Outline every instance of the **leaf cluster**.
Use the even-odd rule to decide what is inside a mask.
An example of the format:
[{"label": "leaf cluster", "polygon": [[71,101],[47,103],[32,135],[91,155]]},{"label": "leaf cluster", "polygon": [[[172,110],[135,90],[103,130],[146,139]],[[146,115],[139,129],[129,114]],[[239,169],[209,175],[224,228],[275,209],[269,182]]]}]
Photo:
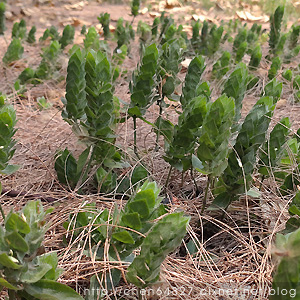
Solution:
[{"label": "leaf cluster", "polygon": [[69,299],[74,299],[83,300],[74,290],[56,281],[60,275],[62,270],[57,268],[58,262],[57,254],[55,252],[44,254],[44,248],[42,244],[47,227],[45,220],[46,215],[54,210],[49,207],[45,212],[40,201],[29,201],[19,214],[12,211],[6,216],[4,224],[0,228],[0,268],[1,272],[0,279],[0,286],[5,287],[10,291],[10,295],[14,294],[14,297],[25,299],[48,299],[51,295],[51,299],[58,300],[62,297]]},{"label": "leaf cluster", "polygon": [[132,76],[132,80],[130,83],[131,100],[130,105],[128,112],[130,116],[135,116],[140,117],[144,115],[148,107],[151,106],[154,101],[154,95],[156,84],[156,76],[158,65],[158,61],[159,55],[158,50],[155,44],[151,44],[150,46],[146,47],[145,51],[141,60],[139,67],[133,72]]},{"label": "leaf cluster", "polygon": [[[4,95],[0,95],[0,173],[5,174],[9,174],[13,172],[16,168],[16,166],[10,165],[8,164],[13,155],[15,151],[14,147],[16,142],[14,141],[13,137],[16,131],[15,127],[16,125],[16,113],[12,105],[7,104],[5,101],[6,100]],[[0,191],[1,189],[1,183],[0,185]]]},{"label": "leaf cluster", "polygon": [[110,35],[110,31],[109,27],[110,23],[110,14],[106,13],[101,13],[99,17],[98,18],[99,21],[102,26],[103,30],[103,34],[105,39],[108,39]]},{"label": "leaf cluster", "polygon": [[0,4],[0,35],[3,35],[6,29],[5,22],[5,17],[6,5],[4,1],[1,1]]},{"label": "leaf cluster", "polygon": [[24,48],[20,39],[18,38],[13,38],[7,49],[6,53],[4,55],[2,60],[5,64],[9,64],[22,58],[24,50]]}]

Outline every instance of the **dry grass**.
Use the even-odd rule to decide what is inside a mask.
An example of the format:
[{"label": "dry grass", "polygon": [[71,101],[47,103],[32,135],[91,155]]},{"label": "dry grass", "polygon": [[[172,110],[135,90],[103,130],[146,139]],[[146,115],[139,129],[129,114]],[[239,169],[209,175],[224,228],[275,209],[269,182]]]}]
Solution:
[{"label": "dry grass", "polygon": [[[276,184],[272,179],[264,182],[262,195],[259,201],[246,196],[233,204],[226,213],[200,213],[203,193],[196,197],[193,188],[192,180],[188,174],[181,181],[181,174],[173,172],[167,191],[177,199],[176,204],[172,204],[171,211],[181,209],[192,217],[186,238],[178,251],[170,255],[163,264],[160,282],[146,292],[147,299],[267,299],[272,280],[273,263],[271,258],[273,241],[276,233],[283,229],[290,196],[284,197],[278,195]],[[16,138],[18,142],[16,152],[12,162],[21,165],[20,171],[0,179],[6,191],[0,198],[6,213],[11,209],[18,210],[30,199],[42,199],[44,206],[54,206],[56,210],[48,217],[50,226],[45,238],[46,251],[57,251],[59,258],[59,266],[65,270],[59,280],[69,285],[81,293],[88,287],[91,276],[95,274],[100,278],[103,273],[114,268],[122,269],[123,277],[120,286],[107,295],[107,299],[137,299],[133,286],[127,285],[124,276],[128,264],[120,261],[110,262],[106,253],[104,261],[96,261],[93,255],[87,256],[82,245],[91,246],[90,234],[93,227],[88,228],[83,235],[65,247],[62,242],[66,231],[62,225],[68,218],[70,213],[77,214],[82,208],[83,203],[96,202],[98,209],[107,208],[111,211],[116,203],[120,208],[124,201],[118,200],[112,195],[80,195],[68,191],[58,183],[53,166],[56,151],[67,147],[77,155],[82,148],[70,128],[60,117],[60,98],[64,93],[64,83],[51,81],[45,83],[28,91],[24,100],[10,91],[14,81],[25,65],[35,62],[36,48],[30,47],[26,55],[26,59],[13,66],[8,67],[0,66],[1,77],[0,82],[2,91],[11,94],[10,99],[17,111],[18,127]],[[139,145],[142,160],[147,166],[152,177],[163,187],[169,168],[162,158],[162,149],[158,153],[153,151],[155,136],[148,125],[140,123],[138,127]],[[132,123],[128,122],[119,127],[118,145],[126,152],[133,165],[137,163],[132,150]],[[283,116],[289,116],[294,122],[293,129],[299,127],[299,107],[288,101],[273,117],[277,121]],[[248,92],[245,98],[244,115],[259,98],[262,85]],[[40,96],[45,96],[53,105],[52,109],[45,111],[37,111],[36,100]],[[127,89],[127,82],[123,81],[116,88],[116,94],[124,100],[128,100]],[[187,250],[187,244],[191,239],[197,246],[197,252],[191,256]],[[132,59],[126,61],[126,68],[133,69],[136,62],[136,52],[132,53]],[[204,188],[206,177],[198,174],[196,180],[200,188]],[[266,81],[266,70],[263,68],[257,71],[264,85]],[[154,121],[158,111],[153,107],[146,118]],[[214,98],[220,93],[221,83],[214,82]],[[166,112],[171,118],[176,119],[174,112],[170,107]],[[287,89],[283,97],[287,100],[292,90]],[[260,186],[259,181],[256,177],[255,185]],[[2,39],[1,49],[6,48]],[[14,197],[8,194],[15,190]],[[207,74],[211,67],[211,63],[207,68]]]}]

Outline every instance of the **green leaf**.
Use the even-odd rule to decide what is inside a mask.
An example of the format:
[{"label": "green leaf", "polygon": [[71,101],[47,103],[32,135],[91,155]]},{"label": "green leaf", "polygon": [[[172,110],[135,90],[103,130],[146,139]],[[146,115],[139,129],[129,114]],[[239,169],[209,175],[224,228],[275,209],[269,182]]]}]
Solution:
[{"label": "green leaf", "polygon": [[196,93],[198,86],[200,82],[200,79],[206,67],[204,58],[200,55],[201,56],[196,56],[190,63],[187,71],[180,101],[183,107],[185,107],[190,100],[200,95]]},{"label": "green leaf", "polygon": [[8,282],[8,281],[3,278],[0,278],[0,286],[6,287],[8,289],[18,291],[16,290],[20,290],[20,288],[16,287]]},{"label": "green leaf", "polygon": [[126,244],[133,244],[135,243],[131,235],[128,231],[124,230],[125,231],[121,231],[119,232],[113,233],[112,237],[116,240]]},{"label": "green leaf", "polygon": [[29,285],[25,285],[24,290],[29,294],[38,299],[43,300],[82,300],[84,299],[71,288],[67,286],[57,282],[50,280],[43,279],[35,283]]},{"label": "green leaf", "polygon": [[[36,283],[46,275],[46,273],[52,269],[52,266],[48,264],[43,263],[41,264],[33,265],[35,264],[30,265],[26,273],[21,273],[20,280],[24,283]],[[39,261],[40,260],[36,261],[39,262]]]},{"label": "green leaf", "polygon": [[2,252],[0,255],[0,264],[8,268],[17,270],[18,269],[22,268],[22,265],[17,264],[15,258],[7,255],[7,254]]},{"label": "green leaf", "polygon": [[5,240],[9,246],[15,250],[25,253],[29,250],[28,244],[27,243],[23,237],[17,232],[13,232],[5,235]]},{"label": "green leaf", "polygon": [[135,200],[132,202],[130,202],[128,206],[131,211],[134,212],[138,213],[142,218],[146,218],[149,216],[150,212],[149,207],[147,202],[147,198],[139,200]]},{"label": "green leaf", "polygon": [[235,111],[235,107],[234,100],[223,95],[215,101],[208,104],[208,111],[205,117],[200,131],[199,146],[197,150],[197,155],[203,166],[202,170],[204,174],[210,174],[213,176],[220,176],[227,167],[227,160],[229,149],[229,140],[231,137],[231,127],[233,123]]},{"label": "green leaf", "polygon": [[68,65],[66,83],[66,112],[68,119],[76,120],[82,118],[86,105],[86,96],[85,87],[86,83],[85,80],[84,59],[84,55],[79,48],[77,49],[70,58]]},{"label": "green leaf", "polygon": [[22,233],[27,234],[30,232],[30,227],[24,219],[20,216],[15,213],[12,212],[6,217],[5,222],[5,226],[6,230],[11,231],[18,231]]},{"label": "green leaf", "polygon": [[248,78],[248,71],[247,66],[243,63],[241,63],[237,65],[235,69],[231,74],[226,82],[225,81],[224,88],[222,94],[226,94],[228,98],[229,97],[232,97],[235,101],[235,114],[234,121],[237,122],[239,121],[241,116],[242,102],[247,88]]},{"label": "green leaf", "polygon": [[121,220],[124,224],[130,228],[137,230],[141,229],[142,225],[139,215],[137,212],[133,212],[135,213],[130,213],[123,215]]},{"label": "green leaf", "polygon": [[9,45],[7,51],[4,56],[2,60],[5,64],[8,64],[14,61],[21,59],[22,56],[24,51],[24,47],[22,45],[21,40],[17,38],[13,38],[13,39]]},{"label": "green leaf", "polygon": [[77,183],[79,178],[79,173],[78,175],[77,170],[78,168],[76,159],[72,155],[67,148],[63,151],[61,151],[57,153],[55,163],[55,170],[56,170],[59,181],[64,184],[68,184],[71,189],[74,189]]},{"label": "green leaf", "polygon": [[131,180],[132,184],[134,185],[139,182],[140,182],[146,178],[148,177],[148,172],[143,166],[139,165],[134,168],[132,173]]},{"label": "green leaf", "polygon": [[127,280],[140,288],[143,288],[152,284],[159,279],[160,267],[166,256],[176,248],[181,242],[186,232],[186,228],[190,218],[183,216],[183,213],[173,213],[164,217],[155,224],[144,240],[141,247],[140,255],[135,258],[129,267],[126,276]]}]

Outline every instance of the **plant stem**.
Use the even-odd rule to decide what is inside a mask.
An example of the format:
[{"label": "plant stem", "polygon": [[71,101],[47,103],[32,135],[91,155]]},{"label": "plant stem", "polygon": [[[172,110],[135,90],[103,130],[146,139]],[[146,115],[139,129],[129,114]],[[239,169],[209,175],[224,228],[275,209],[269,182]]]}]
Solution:
[{"label": "plant stem", "polygon": [[159,116],[158,129],[156,137],[156,141],[155,152],[157,152],[159,148],[159,143],[158,145],[160,134],[160,126],[162,114],[163,111],[162,102],[164,98],[164,96],[163,94],[161,99],[157,101],[157,105],[159,105]]},{"label": "plant stem", "polygon": [[261,191],[264,179],[265,179],[265,175],[263,175],[261,179],[260,188],[259,186],[259,191]]},{"label": "plant stem", "polygon": [[133,120],[134,134],[134,152],[138,159],[140,160],[140,158],[137,151],[137,137],[136,132],[137,128],[136,124],[137,126],[136,121],[137,117],[135,116],[133,116]]},{"label": "plant stem", "polygon": [[206,186],[205,193],[203,201],[201,213],[203,213],[204,210],[206,205],[207,201],[208,192],[210,183],[210,177],[208,176],[207,184]]},{"label": "plant stem", "polygon": [[8,290],[9,300],[16,300],[17,299],[16,296],[16,291],[8,289],[10,290]]},{"label": "plant stem", "polygon": [[190,173],[191,171],[191,176],[196,189],[196,195],[197,197],[200,193],[200,190],[199,189],[193,173],[193,169],[191,166]]},{"label": "plant stem", "polygon": [[133,18],[130,24],[131,27],[133,23],[136,17],[137,16],[133,16]]},{"label": "plant stem", "polygon": [[3,220],[4,222],[5,220],[5,216],[1,203],[0,206],[0,210]]},{"label": "plant stem", "polygon": [[170,166],[167,178],[165,185],[165,192],[166,192],[170,177],[171,173],[173,167],[171,166]]},{"label": "plant stem", "polygon": [[141,290],[142,289],[138,288],[138,299],[141,300],[142,300],[142,297]]}]

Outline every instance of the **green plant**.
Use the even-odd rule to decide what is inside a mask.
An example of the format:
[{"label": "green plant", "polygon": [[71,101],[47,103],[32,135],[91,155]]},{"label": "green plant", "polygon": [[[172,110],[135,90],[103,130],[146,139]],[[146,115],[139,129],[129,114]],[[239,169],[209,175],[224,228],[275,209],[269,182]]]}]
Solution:
[{"label": "green plant", "polygon": [[187,105],[190,100],[199,95],[197,92],[197,89],[199,85],[200,79],[206,67],[204,58],[200,55],[194,58],[189,64],[184,84],[182,90],[182,94],[180,98],[180,101],[183,108]]},{"label": "green plant", "polygon": [[9,45],[7,50],[2,60],[5,64],[9,64],[17,60],[21,59],[22,56],[24,51],[24,47],[23,47],[20,39],[16,38],[14,38]]},{"label": "green plant", "polygon": [[50,28],[45,30],[41,38],[40,37],[40,41],[45,41],[50,37],[52,41],[56,40],[57,41],[59,40],[60,36],[56,27],[52,25]]},{"label": "green plant", "polygon": [[275,171],[274,168],[278,165],[283,154],[283,147],[287,140],[287,136],[291,125],[289,119],[287,117],[280,120],[274,127],[270,134],[269,138],[263,144],[259,153],[259,166],[260,164],[259,172],[263,175],[263,179],[267,176],[269,177]]},{"label": "green plant", "polygon": [[75,28],[73,26],[69,25],[66,25],[64,29],[61,38],[59,40],[60,46],[61,44],[61,49],[63,49],[68,45],[73,43],[75,32]]},{"label": "green plant", "polygon": [[24,19],[23,19],[18,23],[19,22],[14,23],[12,30],[12,38],[15,39],[15,38],[23,40],[26,36],[27,29],[26,27],[26,23]]},{"label": "green plant", "polygon": [[[272,294],[270,296],[269,300],[288,300],[297,298],[297,293],[299,289],[299,267],[300,263],[299,244],[299,238],[300,230],[299,228],[287,234],[277,234],[276,239],[275,246],[273,250],[273,257],[277,259],[277,267],[273,276],[272,290]],[[297,194],[297,203],[299,198]],[[296,210],[299,210],[298,205],[297,206]]]},{"label": "green plant", "polygon": [[36,32],[36,26],[32,26],[32,27],[29,32],[28,34],[27,41],[28,43],[32,44],[36,42],[35,34]]},{"label": "green plant", "polygon": [[[207,112],[207,105],[206,105],[210,98],[210,90],[208,84],[205,82],[201,83],[200,78],[205,68],[203,56],[198,56],[193,59],[189,65],[182,91],[180,101],[182,105],[183,111],[178,120],[178,124],[174,126],[170,123],[163,122],[165,130],[162,130],[166,140],[166,146],[164,159],[171,165],[169,176],[172,168],[174,167],[181,171],[187,171],[192,167],[192,163],[191,159],[195,149],[198,133]],[[167,180],[166,187],[168,182],[169,177]]]},{"label": "green plant", "polygon": [[270,19],[270,26],[269,43],[270,51],[273,52],[274,52],[278,45],[281,35],[281,28],[284,12],[285,9],[284,6],[278,6],[275,11],[274,14],[271,14]]},{"label": "green plant", "polygon": [[[73,214],[69,216],[69,221],[64,224],[65,228],[73,231],[67,235],[73,240],[78,237],[86,234],[91,235],[92,256],[95,253],[97,260],[103,260],[105,256],[112,260],[127,261],[132,262],[128,269],[126,278],[130,282],[139,287],[148,285],[157,281],[159,276],[160,266],[166,256],[178,246],[186,232],[186,227],[189,221],[189,217],[184,217],[182,213],[175,213],[162,216],[168,212],[161,203],[162,199],[159,196],[160,191],[155,182],[146,181],[129,199],[124,208],[119,210],[116,205],[112,216],[107,209],[101,211],[97,209],[94,203],[86,205],[78,214],[75,219]],[[112,272],[114,279],[112,283],[109,279],[109,274],[104,272],[98,275],[101,280],[106,279],[108,290],[119,283],[121,276],[121,271],[115,268]],[[96,290],[99,284],[93,277],[90,288],[92,290]],[[141,246],[141,251],[139,255],[134,258],[133,251]],[[108,247],[104,248],[105,244],[105,240],[109,240]],[[85,244],[87,251],[90,245]],[[143,267],[146,263],[146,273]]]},{"label": "green plant", "polygon": [[277,103],[281,96],[283,86],[282,82],[278,82],[276,78],[275,78],[267,84],[264,88],[262,95],[266,96],[273,97],[274,104],[275,103]]},{"label": "green plant", "polygon": [[78,48],[70,58],[67,71],[66,97],[63,101],[65,107],[62,115],[65,121],[72,125],[73,130],[78,137],[85,143],[86,147],[77,161],[67,149],[58,153],[56,157],[55,168],[57,172],[60,182],[68,185],[70,189],[80,189],[84,184],[92,167],[97,166],[95,178],[98,182],[98,189],[102,189],[108,181],[112,182],[108,189],[113,189],[116,183],[116,175],[111,171],[122,158],[114,146],[116,136],[114,132],[119,107],[118,103],[118,99],[113,97],[112,74],[112,70],[107,58],[101,51],[96,52],[92,50],[85,54]]},{"label": "green plant", "polygon": [[102,26],[103,30],[103,34],[105,39],[108,39],[110,35],[110,27],[109,29],[110,21],[110,14],[106,13],[101,13],[101,14],[98,18],[99,21]]},{"label": "green plant", "polygon": [[0,35],[3,35],[5,30],[6,30],[5,21],[5,16],[6,6],[5,2],[1,1],[0,4]]},{"label": "green plant", "polygon": [[292,25],[291,31],[292,30],[289,37],[289,49],[292,50],[297,46],[298,41],[300,34],[300,25],[296,26],[297,25]]},{"label": "green plant", "polygon": [[152,105],[155,100],[153,93],[156,87],[156,76],[158,65],[158,61],[159,55],[158,50],[155,44],[151,44],[150,46],[146,47],[142,58],[139,66],[136,71],[132,75],[132,80],[130,83],[131,101],[128,110],[128,114],[133,117],[134,127],[134,151],[137,155],[136,136],[136,119],[142,117],[145,113],[148,107]]},{"label": "green plant", "polygon": [[211,38],[209,40],[207,45],[208,49],[208,55],[211,56],[216,53],[219,49],[222,38],[222,37],[224,30],[223,26],[219,26],[218,28],[213,27],[210,33]]},{"label": "green plant", "polygon": [[140,5],[140,0],[132,0],[131,5],[131,14],[135,17],[137,16],[139,11]]},{"label": "green plant", "polygon": [[233,98],[229,98],[224,94],[215,101],[207,104],[207,112],[203,121],[199,134],[197,156],[193,155],[192,164],[195,169],[203,174],[207,174],[208,178],[205,196],[203,202],[203,211],[206,204],[206,201],[209,185],[212,178],[220,176],[226,168],[228,163],[227,158],[229,150],[229,140],[231,137],[231,127],[233,123],[235,111],[235,104]]},{"label": "green plant", "polygon": [[293,77],[293,75],[292,70],[288,69],[286,69],[282,75],[282,77],[286,79],[286,80],[291,82]]},{"label": "green plant", "polygon": [[274,58],[273,58],[271,66],[268,72],[268,77],[270,80],[274,78],[277,74],[281,67],[281,59],[277,56]]},{"label": "green plant", "polygon": [[56,281],[61,274],[61,270],[57,268],[58,260],[57,255],[55,252],[43,254],[44,250],[42,244],[47,227],[45,220],[45,216],[54,210],[50,208],[45,211],[40,201],[29,201],[26,205],[19,213],[10,212],[6,217],[4,223],[0,228],[0,238],[1,242],[0,247],[1,252],[0,257],[1,270],[0,281],[0,286],[8,288],[9,300],[20,299],[48,299],[59,300],[63,298],[83,300],[83,298],[72,289]]},{"label": "green plant", "polygon": [[18,79],[20,82],[20,84],[24,84],[29,81],[35,77],[35,71],[31,68],[27,67],[29,68],[25,68],[21,73],[18,78]]},{"label": "green plant", "polygon": [[37,104],[39,109],[42,110],[46,110],[52,107],[52,104],[45,99],[45,97],[38,97],[37,100]]},{"label": "green plant", "polygon": [[274,105],[272,97],[264,97],[257,101],[257,102],[246,117],[239,131],[232,151],[230,151],[228,158],[228,165],[221,176],[219,178],[214,192],[217,196],[213,202],[213,207],[217,206],[224,209],[228,207],[232,201],[238,199],[239,195],[246,193],[252,180],[252,174],[256,165],[256,155],[260,146],[264,143],[266,132],[268,128],[275,105]]},{"label": "green plant", "polygon": [[100,47],[99,35],[97,31],[94,27],[90,27],[88,31],[85,36],[84,42],[84,46],[87,51],[91,49],[97,51],[101,48]]},{"label": "green plant", "polygon": [[254,74],[250,74],[248,75],[247,84],[247,90],[249,90],[255,87],[259,81],[260,80],[259,77],[252,75]]},{"label": "green plant", "polygon": [[259,67],[262,56],[262,50],[260,46],[261,45],[257,45],[253,50],[251,56],[251,58],[249,64],[249,68],[250,70],[254,70],[258,68]]},{"label": "green plant", "polygon": [[249,44],[245,41],[246,42],[242,42],[237,49],[236,54],[235,60],[236,62],[237,63],[241,62],[246,52],[248,45]]},{"label": "green plant", "polygon": [[160,266],[167,256],[170,253],[176,249],[180,244],[186,232],[186,228],[189,221],[189,217],[184,217],[182,213],[174,213],[164,217],[153,226],[151,230],[142,243],[140,255],[136,257],[128,268],[128,271],[126,275],[127,280],[140,288],[149,286],[159,280],[160,272]]},{"label": "green plant", "polygon": [[293,87],[296,91],[294,96],[296,101],[300,101],[300,75],[296,75],[293,81]]},{"label": "green plant", "polygon": [[159,96],[157,103],[159,107],[159,116],[155,122],[156,128],[157,126],[156,150],[158,150],[158,144],[160,133],[162,120],[163,108],[167,106],[166,102],[164,101],[165,97],[171,100],[179,100],[178,96],[174,94],[176,86],[180,84],[180,80],[176,77],[180,70],[180,64],[183,59],[183,49],[181,45],[185,42],[180,39],[175,39],[165,43],[162,47],[160,55],[160,60],[158,73],[159,79],[157,89]]},{"label": "green plant", "polygon": [[230,64],[231,56],[230,52],[226,51],[224,51],[221,57],[217,60],[213,66],[213,70],[212,71],[213,75],[219,79],[223,77],[229,70],[230,68]]},{"label": "green plant", "polygon": [[151,27],[152,37],[155,38],[156,38],[158,34],[158,29],[160,22],[160,18],[156,17],[153,21],[152,28]]},{"label": "green plant", "polygon": [[193,20],[192,25],[192,36],[191,41],[192,47],[196,49],[199,48],[200,44],[200,23],[199,21],[195,22]]},{"label": "green plant", "polygon": [[35,78],[42,79],[46,79],[50,78],[55,70],[59,69],[58,58],[61,52],[61,47],[58,41],[52,41],[49,46],[44,48],[42,55],[41,53],[42,59],[40,63],[35,72]]},{"label": "green plant", "polygon": [[138,33],[140,37],[139,36],[140,46],[140,52],[143,53],[144,49],[144,48],[148,43],[151,39],[152,38],[152,34],[151,27],[146,23],[142,21],[139,21],[138,25],[137,32]]},{"label": "green plant", "polygon": [[235,113],[234,120],[235,126],[233,126],[233,131],[237,129],[237,124],[239,121],[241,116],[242,102],[244,98],[246,92],[248,80],[248,71],[247,66],[243,63],[241,63],[237,65],[235,69],[231,74],[226,82],[225,82],[222,94],[226,94],[228,97],[232,97],[235,101]]},{"label": "green plant", "polygon": [[300,227],[300,223],[299,219],[300,213],[300,195],[299,191],[297,191],[294,196],[291,202],[290,203],[288,211],[290,216],[290,217],[286,223],[285,226],[285,228],[282,233],[287,234],[291,233],[299,229]]},{"label": "green plant", "polygon": [[115,33],[117,40],[117,45],[116,49],[118,49],[125,44],[130,50],[130,43],[132,39],[133,41],[135,37],[135,33],[131,25],[126,21],[124,26],[124,22],[123,18],[119,18],[121,19],[118,19]]},{"label": "green plant", "polygon": [[[13,107],[5,102],[6,100],[4,95],[0,94],[0,174],[10,174],[17,170],[18,166],[9,164],[9,161],[12,157],[15,151],[15,142],[13,138],[16,131],[15,127],[16,123],[16,113]],[[0,211],[4,220],[4,214],[1,204],[0,205]],[[0,194],[2,189],[1,182],[0,183]]]},{"label": "green plant", "polygon": [[83,35],[85,35],[87,31],[86,26],[87,25],[83,25],[80,33]]},{"label": "green plant", "polygon": [[233,44],[233,52],[235,52],[236,53],[240,47],[243,42],[244,44],[247,40],[247,29],[243,28],[242,28],[238,33],[235,38]]}]

